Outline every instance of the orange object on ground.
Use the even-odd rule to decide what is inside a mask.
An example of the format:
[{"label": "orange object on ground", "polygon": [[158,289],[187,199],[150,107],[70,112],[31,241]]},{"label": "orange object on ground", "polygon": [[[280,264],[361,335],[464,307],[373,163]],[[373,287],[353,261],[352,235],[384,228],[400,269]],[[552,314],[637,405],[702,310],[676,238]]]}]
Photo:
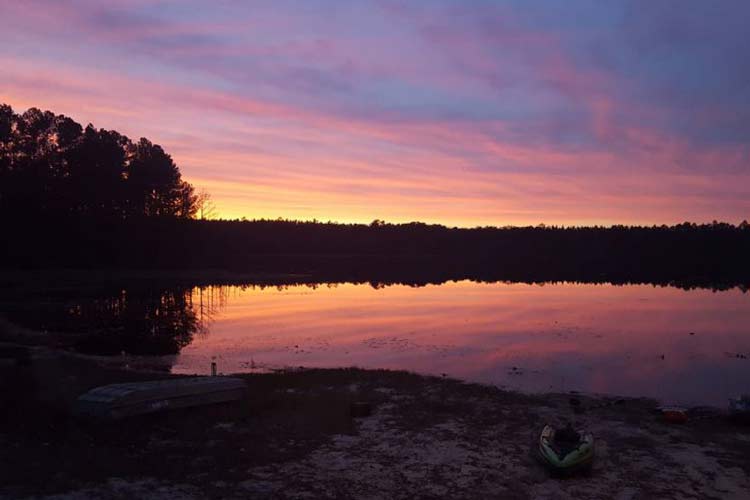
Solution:
[{"label": "orange object on ground", "polygon": [[687,422],[688,418],[686,409],[675,407],[665,407],[661,409],[662,416],[664,420],[669,423],[675,423],[679,424]]}]

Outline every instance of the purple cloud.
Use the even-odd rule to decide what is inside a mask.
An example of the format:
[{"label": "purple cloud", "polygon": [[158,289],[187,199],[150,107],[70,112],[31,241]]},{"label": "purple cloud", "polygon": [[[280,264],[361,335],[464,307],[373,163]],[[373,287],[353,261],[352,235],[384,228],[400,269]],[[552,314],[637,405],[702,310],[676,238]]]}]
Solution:
[{"label": "purple cloud", "polygon": [[[322,201],[296,204],[312,208],[298,217],[340,218],[343,208],[370,186],[395,218],[456,219],[462,224],[593,220],[591,214],[605,214],[608,222],[667,222],[685,219],[746,218],[750,195],[750,86],[750,40],[743,25],[750,12],[747,2],[544,2],[408,2],[219,2],[212,4],[166,1],[112,2],[36,0],[4,6],[0,26],[6,41],[0,60],[5,72],[0,98],[16,106],[42,106],[133,135],[148,135],[174,152],[188,176],[216,183],[229,178],[261,183],[273,192],[309,189]],[[259,193],[238,185],[233,193],[224,185],[227,213],[237,214],[242,191],[250,198]],[[464,215],[439,214],[439,199],[463,199]],[[272,195],[264,195],[263,210],[286,210],[282,194],[274,205]],[[256,207],[249,201],[242,205],[251,218]],[[539,214],[539,220],[524,220],[517,214]],[[636,211],[633,198],[644,204]]]}]

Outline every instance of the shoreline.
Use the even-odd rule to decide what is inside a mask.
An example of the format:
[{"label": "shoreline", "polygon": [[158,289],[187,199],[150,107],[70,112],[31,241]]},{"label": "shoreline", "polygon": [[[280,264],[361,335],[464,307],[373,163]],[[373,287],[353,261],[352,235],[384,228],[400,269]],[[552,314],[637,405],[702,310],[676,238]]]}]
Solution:
[{"label": "shoreline", "polygon": [[[157,498],[330,498],[485,497],[524,498],[599,498],[616,493],[615,498],[742,498],[750,484],[750,428],[733,424],[712,411],[679,426],[664,423],[653,411],[657,404],[653,400],[572,394],[525,394],[461,381],[397,371],[346,369],[307,369],[268,374],[238,374],[248,383],[249,391],[241,402],[154,414],[111,423],[94,424],[72,418],[68,410],[74,398],[93,387],[110,383],[176,377],[170,374],[117,369],[77,355],[48,349],[34,349],[30,366],[14,368],[12,378],[3,364],[5,421],[0,429],[0,498],[47,498],[136,497],[158,491]],[[560,425],[569,420],[592,431],[596,439],[597,455],[591,475],[562,480],[554,479],[528,455],[535,436],[545,422]],[[366,401],[375,408],[371,417],[351,418],[349,410],[354,401]]]},{"label": "shoreline", "polygon": [[[287,365],[226,372],[219,371],[218,376],[239,377],[262,375],[280,375],[299,372],[316,371],[358,370],[365,372],[392,371],[409,373],[419,377],[454,380],[463,384],[471,384],[496,389],[505,392],[528,396],[562,396],[582,397],[597,400],[640,400],[653,402],[655,407],[679,407],[687,410],[708,411],[718,414],[728,415],[729,397],[724,405],[698,402],[670,401],[647,395],[629,395],[617,393],[597,392],[576,389],[566,390],[526,390],[508,385],[464,378],[447,374],[431,373],[401,369],[370,367],[356,365],[322,366]],[[127,355],[122,360],[114,356],[90,355],[68,351],[69,354],[109,367],[159,375],[160,374],[177,377],[201,377],[210,375],[210,367],[206,368],[205,373],[186,371],[174,371],[174,365],[168,360],[156,359],[152,356]],[[174,355],[166,355],[166,359]]]},{"label": "shoreline", "polygon": [[[300,365],[296,366],[288,365],[225,373],[220,370],[218,375],[229,377],[248,377],[264,375],[279,375],[312,371],[328,371],[355,370],[365,372],[391,371],[408,373],[418,377],[453,380],[463,384],[471,384],[495,389],[505,392],[528,396],[565,396],[582,397],[597,400],[631,400],[650,401],[657,407],[680,407],[688,410],[709,411],[716,414],[728,415],[728,403],[722,406],[706,403],[665,402],[655,397],[644,395],[628,395],[613,393],[590,392],[583,390],[525,390],[505,385],[468,379],[442,374],[396,369],[356,366],[328,366],[320,367]],[[38,350],[42,352],[47,351],[89,362],[106,369],[152,375],[154,377],[201,377],[210,375],[210,367],[206,368],[205,373],[191,372],[175,372],[172,358],[178,355],[164,355],[158,356],[125,354],[124,356],[89,354],[63,348],[55,348],[48,345],[36,344],[13,344],[0,339],[0,348],[4,345],[15,345],[19,347]],[[33,337],[24,337],[24,340],[33,340]]]},{"label": "shoreline", "polygon": [[[379,286],[406,285],[418,287],[455,281],[465,281],[500,283],[521,283],[539,285],[551,283],[608,285],[614,286],[643,285],[684,290],[703,289],[715,291],[738,290],[747,294],[750,284],[742,280],[707,280],[700,276],[688,277],[682,280],[664,278],[657,276],[633,276],[614,274],[603,274],[569,273],[544,275],[530,272],[513,274],[452,271],[444,272],[427,267],[396,268],[387,272],[368,273],[358,265],[340,272],[314,266],[303,266],[294,270],[280,269],[273,271],[252,269],[213,267],[167,268],[137,267],[59,267],[1,268],[0,288],[42,290],[71,289],[78,290],[89,287],[168,284],[194,287],[213,286],[275,286],[318,285],[328,283],[342,283],[371,284]],[[340,259],[347,261],[372,258],[376,256],[351,254],[316,255],[311,253],[309,257]],[[412,264],[416,261],[414,256],[400,256]]]}]

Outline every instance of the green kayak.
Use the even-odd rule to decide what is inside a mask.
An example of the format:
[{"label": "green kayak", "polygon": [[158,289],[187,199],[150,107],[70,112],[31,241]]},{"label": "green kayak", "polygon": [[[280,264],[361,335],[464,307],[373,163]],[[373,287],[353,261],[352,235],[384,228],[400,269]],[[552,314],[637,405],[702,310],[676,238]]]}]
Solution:
[{"label": "green kayak", "polygon": [[555,472],[564,473],[572,472],[589,467],[592,463],[594,455],[594,439],[590,433],[575,430],[569,426],[558,431],[548,425],[542,430],[539,440],[539,455],[541,460]]}]

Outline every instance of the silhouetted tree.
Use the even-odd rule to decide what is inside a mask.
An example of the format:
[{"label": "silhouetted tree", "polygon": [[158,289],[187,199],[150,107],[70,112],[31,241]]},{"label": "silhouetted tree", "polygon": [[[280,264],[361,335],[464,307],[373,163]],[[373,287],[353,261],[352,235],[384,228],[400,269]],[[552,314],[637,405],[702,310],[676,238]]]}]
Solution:
[{"label": "silhouetted tree", "polygon": [[213,219],[216,215],[216,208],[209,192],[202,188],[197,192],[195,204],[197,208],[196,214],[200,220]]},{"label": "silhouetted tree", "polygon": [[178,209],[175,215],[181,218],[195,218],[200,208],[198,197],[195,193],[194,187],[190,184],[184,181],[181,181],[178,189],[179,196],[178,205]]},{"label": "silhouetted tree", "polygon": [[98,129],[89,124],[85,129],[68,117],[33,108],[20,115],[14,113],[9,105],[0,105],[0,210],[29,217],[50,215],[106,217],[120,219],[145,216],[150,217],[189,218],[195,216],[197,199],[192,186],[183,180],[176,164],[163,149],[144,138],[135,144],[118,132]]},{"label": "silhouetted tree", "polygon": [[136,209],[136,213],[141,213],[147,216],[180,216],[183,211],[182,206],[184,190],[179,170],[173,161],[170,155],[166,154],[160,146],[154,144],[142,137],[135,147],[134,156],[129,165],[127,175],[127,182],[130,193],[130,198]]},{"label": "silhouetted tree", "polygon": [[68,201],[71,212],[78,215],[124,216],[127,201],[124,182],[126,155],[123,148],[128,143],[127,138],[113,131],[97,130],[89,124],[84,131],[82,137],[67,152],[67,176],[64,193],[71,198]]},{"label": "silhouetted tree", "polygon": [[15,116],[11,107],[2,103],[0,106],[0,207],[5,206],[5,200],[7,188],[5,190],[2,186],[7,186],[10,181],[9,177],[12,159],[12,151],[11,136],[14,124]]}]

